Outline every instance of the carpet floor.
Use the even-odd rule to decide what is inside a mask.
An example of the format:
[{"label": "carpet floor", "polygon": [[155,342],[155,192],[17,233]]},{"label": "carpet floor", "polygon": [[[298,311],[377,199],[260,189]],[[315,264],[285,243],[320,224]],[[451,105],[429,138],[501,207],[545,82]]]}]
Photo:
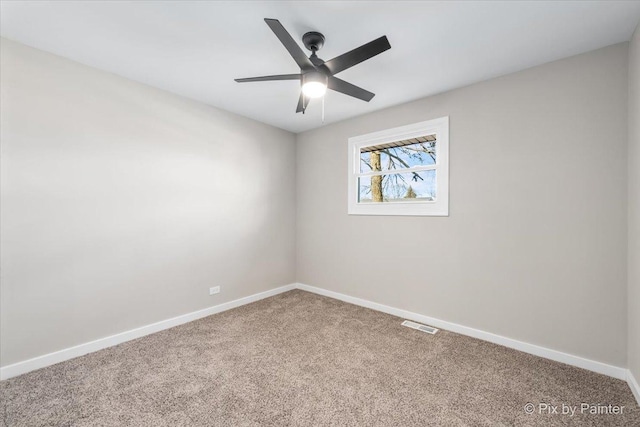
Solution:
[{"label": "carpet floor", "polygon": [[[295,290],[1,382],[2,422],[4,426],[353,426],[494,426],[521,425],[640,426],[640,410],[625,382],[443,330],[432,335],[401,326],[399,318],[299,290]],[[622,414],[580,414],[582,405],[623,405]],[[562,405],[577,407],[573,416],[562,414]],[[525,412],[526,403],[534,404],[533,415]],[[558,414],[549,407],[544,411],[540,404],[556,405]]]}]

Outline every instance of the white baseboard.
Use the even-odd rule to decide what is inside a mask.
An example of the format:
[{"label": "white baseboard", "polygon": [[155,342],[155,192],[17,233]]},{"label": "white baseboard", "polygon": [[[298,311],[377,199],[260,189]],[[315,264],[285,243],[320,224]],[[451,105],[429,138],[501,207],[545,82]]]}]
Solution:
[{"label": "white baseboard", "polygon": [[639,406],[640,404],[640,386],[639,384],[629,369],[627,372],[627,382],[638,404]]},{"label": "white baseboard", "polygon": [[205,317],[244,305],[294,289],[296,285],[291,284],[204,309],[168,319],[120,333],[30,359],[0,368],[0,380],[6,379],[90,353],[135,339]]},{"label": "white baseboard", "polygon": [[339,293],[299,283],[284,286],[218,305],[137,328],[20,362],[0,368],[0,379],[6,379],[119,344],[176,326],[273,296],[296,288],[386,313],[396,316],[487,341],[524,352],[627,381],[640,405],[640,387],[631,373],[627,369],[610,365],[554,350],[438,319]]},{"label": "white baseboard", "polygon": [[461,334],[490,342],[538,356],[623,380],[627,380],[628,376],[627,369],[591,360],[581,357],[535,345],[465,326],[400,309],[316,287],[298,283],[296,288],[343,301],[389,314],[402,318],[411,320]]}]

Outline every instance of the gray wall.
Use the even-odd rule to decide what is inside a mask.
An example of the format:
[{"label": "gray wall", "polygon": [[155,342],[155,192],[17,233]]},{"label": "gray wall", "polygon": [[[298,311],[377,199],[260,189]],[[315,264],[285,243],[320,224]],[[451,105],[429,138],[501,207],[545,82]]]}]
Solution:
[{"label": "gray wall", "polygon": [[[2,236],[0,362],[2,366],[293,282],[296,263],[298,281],[625,367],[627,340],[630,369],[640,378],[640,260],[639,99],[640,42],[637,30],[630,50],[629,87],[627,91],[627,44],[617,45],[300,134],[296,150],[293,134],[2,39],[1,83],[2,192],[0,222]],[[451,118],[451,204],[448,218],[347,216],[346,211],[347,137],[443,116]],[[627,195],[629,199],[628,336],[626,293],[626,242]],[[629,187],[626,191],[627,92],[629,99]],[[208,286],[222,285],[222,294],[208,296]],[[297,159],[297,219],[293,163]]]},{"label": "gray wall", "polygon": [[629,134],[628,193],[629,197],[628,224],[629,233],[628,244],[628,326],[629,330],[628,343],[628,365],[636,380],[640,382],[640,25],[639,24],[629,46]]},{"label": "gray wall", "polygon": [[[293,134],[109,74],[26,46],[2,40],[1,99],[2,183],[1,216],[2,250],[0,357],[2,366],[293,282],[295,270],[295,181],[294,176],[295,138]],[[222,285],[222,294],[208,296],[208,287]]]},{"label": "gray wall", "polygon": [[[297,281],[615,365],[626,366],[627,316],[626,288],[627,178],[627,43],[623,43],[299,134],[297,140]],[[450,115],[450,217],[347,216],[347,141],[348,137]]]}]

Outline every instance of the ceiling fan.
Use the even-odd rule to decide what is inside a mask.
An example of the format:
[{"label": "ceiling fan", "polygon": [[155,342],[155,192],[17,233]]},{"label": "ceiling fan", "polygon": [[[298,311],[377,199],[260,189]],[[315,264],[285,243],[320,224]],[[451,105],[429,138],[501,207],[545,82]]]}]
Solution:
[{"label": "ceiling fan", "polygon": [[296,113],[304,113],[311,98],[323,97],[327,88],[369,102],[375,94],[338,78],[334,75],[392,48],[387,38],[383,36],[359,47],[325,62],[316,55],[317,51],[322,48],[325,40],[324,35],[318,32],[308,32],[303,35],[302,39],[304,46],[313,53],[308,57],[280,22],[276,19],[265,18],[265,21],[288,51],[300,68],[300,73],[235,79],[238,83],[285,80],[299,80],[301,84],[301,92],[298,102]]}]

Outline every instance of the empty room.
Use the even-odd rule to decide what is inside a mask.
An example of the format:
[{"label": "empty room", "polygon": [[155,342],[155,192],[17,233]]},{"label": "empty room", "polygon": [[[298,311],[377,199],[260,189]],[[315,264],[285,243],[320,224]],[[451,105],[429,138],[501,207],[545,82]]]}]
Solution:
[{"label": "empty room", "polygon": [[640,1],[0,1],[0,426],[589,426],[640,426]]}]

